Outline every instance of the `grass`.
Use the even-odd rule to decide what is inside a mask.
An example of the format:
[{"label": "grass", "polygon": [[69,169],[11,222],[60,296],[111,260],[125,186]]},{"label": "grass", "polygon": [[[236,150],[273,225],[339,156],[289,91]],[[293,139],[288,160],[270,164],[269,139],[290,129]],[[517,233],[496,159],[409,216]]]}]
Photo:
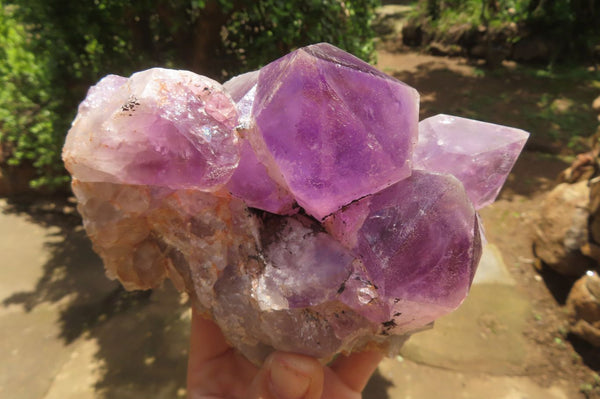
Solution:
[{"label": "grass", "polygon": [[542,68],[536,68],[528,66],[519,66],[519,70],[523,73],[536,78],[540,78],[560,80],[585,81],[595,88],[600,89],[600,72],[591,68],[579,65],[569,65],[571,66],[562,65],[558,67],[550,66]]}]

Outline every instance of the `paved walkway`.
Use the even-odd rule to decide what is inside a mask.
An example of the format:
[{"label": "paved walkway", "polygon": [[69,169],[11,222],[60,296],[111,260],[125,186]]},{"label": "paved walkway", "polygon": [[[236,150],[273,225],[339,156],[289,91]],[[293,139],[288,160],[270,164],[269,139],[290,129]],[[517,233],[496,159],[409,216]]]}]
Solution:
[{"label": "paved walkway", "polygon": [[[168,398],[185,397],[184,386],[189,319],[189,314],[180,295],[169,286],[151,293],[128,294],[104,277],[101,263],[93,252],[81,228],[69,229],[53,223],[52,218],[36,220],[25,214],[15,213],[7,203],[0,200],[0,357],[0,397],[7,399]],[[577,397],[577,392],[569,392],[566,384],[558,381],[551,387],[539,387],[530,377],[543,359],[537,348],[528,343],[522,334],[526,318],[531,316],[529,304],[518,294],[497,250],[493,245],[488,245],[471,294],[458,311],[438,321],[434,329],[416,335],[407,342],[401,356],[383,362],[365,393],[367,399],[487,398],[492,399],[564,399]]]},{"label": "paved walkway", "polygon": [[159,398],[184,397],[186,361],[188,342],[189,314],[178,293],[168,285],[152,293],[130,294],[124,292],[117,283],[106,278],[100,261],[93,251],[81,227],[70,229],[54,225],[52,217],[36,220],[25,214],[5,213],[10,208],[5,201],[0,200],[0,324],[0,399],[16,399]]}]

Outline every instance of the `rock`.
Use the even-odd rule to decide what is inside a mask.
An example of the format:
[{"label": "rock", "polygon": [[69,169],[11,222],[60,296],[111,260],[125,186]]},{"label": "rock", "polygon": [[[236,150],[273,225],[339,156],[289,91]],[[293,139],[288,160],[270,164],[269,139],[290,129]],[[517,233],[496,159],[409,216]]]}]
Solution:
[{"label": "rock", "polygon": [[[478,125],[478,139],[465,146],[462,134],[449,137],[435,129],[451,150],[433,148],[433,152],[458,164],[443,172],[413,169],[413,148],[417,141],[418,95],[417,91],[334,46],[323,43],[299,49],[255,72],[232,79],[226,87],[190,72],[155,69],[137,73],[128,79],[111,75],[90,90],[68,135],[63,153],[66,167],[73,175],[73,188],[87,232],[105,264],[109,277],[118,278],[128,290],[153,288],[169,277],[178,289],[187,291],[196,310],[216,321],[229,343],[258,365],[272,350],[284,350],[329,360],[337,353],[376,347],[395,354],[408,335],[429,325],[434,319],[455,309],[465,299],[481,254],[480,221],[462,182],[483,183],[450,174],[467,168],[473,173],[491,173],[485,165],[496,164],[497,151],[514,160],[518,154],[510,140],[497,140],[497,125]],[[495,176],[488,176],[484,191],[497,192]],[[447,155],[457,146],[464,147],[456,159]],[[473,157],[481,160],[482,168],[472,166]]]},{"label": "rock", "polygon": [[470,57],[474,58],[478,58],[481,59],[486,58],[488,50],[488,46],[485,44],[480,43],[475,45],[470,49],[469,53]]},{"label": "rock", "polygon": [[600,278],[596,272],[588,271],[585,275],[575,282],[571,290],[567,299],[567,308],[569,315],[571,326],[570,331],[574,334],[595,346],[600,348]]},{"label": "rock", "polygon": [[589,225],[589,242],[587,246],[583,248],[584,254],[596,260],[600,265],[600,182],[594,179],[588,183],[590,187],[590,202],[588,207],[590,212]]},{"label": "rock", "polygon": [[593,101],[592,105],[592,109],[597,113],[600,113],[600,96],[599,96]]},{"label": "rock", "polygon": [[486,35],[485,40],[487,45],[486,62],[486,66],[493,68],[501,67],[503,61],[509,57],[511,52],[511,47],[509,43],[510,38],[516,34],[516,27],[513,23],[498,27],[489,29]]},{"label": "rock", "polygon": [[429,51],[432,55],[439,56],[455,56],[461,54],[461,47],[455,44],[446,44],[438,42],[431,42],[428,47]]},{"label": "rock", "polygon": [[403,26],[402,31],[402,40],[405,45],[410,46],[420,46],[423,41],[423,33],[422,29],[420,25],[412,24],[413,23],[408,23]]},{"label": "rock", "polygon": [[552,55],[553,49],[546,38],[538,36],[531,36],[522,39],[513,45],[513,49],[512,58],[517,61],[531,62],[532,61],[546,61],[550,59]]},{"label": "rock", "polygon": [[474,45],[481,34],[478,31],[473,25],[466,23],[460,24],[451,26],[448,31],[444,36],[445,38],[444,42],[457,44],[463,47],[468,48]]},{"label": "rock", "polygon": [[580,249],[587,243],[588,231],[588,217],[589,189],[587,182],[583,181],[576,184],[570,184],[562,183],[557,186],[546,196],[540,207],[540,215],[536,226],[534,241],[535,253],[547,265],[561,274],[579,276],[594,265],[593,260],[583,255]]},{"label": "rock", "polygon": [[510,53],[510,49],[507,45],[503,44],[490,44],[488,48],[486,56],[486,65],[491,68],[497,68],[501,66],[503,61],[508,57]]},{"label": "rock", "polygon": [[[595,155],[592,151],[587,153],[578,154],[575,161],[566,169],[560,173],[557,179],[559,183],[574,183],[582,181],[587,181],[592,178],[595,173]],[[594,212],[591,208],[589,212],[593,213]],[[594,198],[593,192],[591,198]]]}]

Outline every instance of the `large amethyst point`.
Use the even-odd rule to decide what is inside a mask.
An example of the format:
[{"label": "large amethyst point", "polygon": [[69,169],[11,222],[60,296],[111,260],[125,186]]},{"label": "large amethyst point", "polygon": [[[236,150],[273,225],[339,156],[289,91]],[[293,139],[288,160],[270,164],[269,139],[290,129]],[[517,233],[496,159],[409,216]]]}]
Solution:
[{"label": "large amethyst point", "polygon": [[253,112],[260,135],[254,146],[258,151],[257,157],[270,160],[267,164],[277,169],[281,177],[280,183],[287,187],[307,213],[320,220],[356,199],[376,192],[411,175],[412,148],[417,139],[418,101],[419,97],[416,90],[386,75],[359,59],[331,45],[323,43],[300,49],[262,68],[259,75]]},{"label": "large amethyst point", "polygon": [[451,176],[415,171],[412,176],[374,195],[360,200],[339,211],[325,221],[325,225],[328,231],[346,245],[362,260],[374,286],[378,287],[379,295],[384,297],[397,316],[393,318],[394,331],[407,331],[426,324],[456,308],[465,299],[481,255],[481,243],[476,214],[460,182]]},{"label": "large amethyst point", "polygon": [[63,152],[64,165],[74,177],[81,181],[152,185],[174,188],[190,188],[215,191],[228,181],[238,164],[240,148],[234,130],[238,117],[234,102],[218,82],[191,72],[155,68],[134,74],[129,79],[113,75],[107,76],[91,89],[79,108],[79,112],[67,137]]},{"label": "large amethyst point", "polygon": [[424,120],[419,123],[419,138],[414,154],[414,168],[435,172],[452,174],[462,182],[468,195],[477,210],[490,204],[494,201],[524,146],[529,134],[522,130],[460,117],[440,114]]}]

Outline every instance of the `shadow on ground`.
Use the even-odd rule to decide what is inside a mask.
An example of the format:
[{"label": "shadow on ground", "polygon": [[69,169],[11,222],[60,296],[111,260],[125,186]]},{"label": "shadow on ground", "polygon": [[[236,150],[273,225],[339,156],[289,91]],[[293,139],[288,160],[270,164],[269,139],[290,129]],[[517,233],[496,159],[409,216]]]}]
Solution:
[{"label": "shadow on ground", "polygon": [[390,399],[388,392],[388,389],[393,386],[393,383],[381,375],[380,371],[377,369],[370,379],[368,384],[363,392],[363,399]]},{"label": "shadow on ground", "polygon": [[576,352],[581,356],[584,363],[591,369],[596,371],[600,373],[600,348],[591,346],[591,344],[572,334],[568,334],[568,338]]},{"label": "shadow on ground", "polygon": [[66,346],[83,337],[87,340],[95,340],[98,348],[95,358],[99,371],[94,398],[137,398],[141,397],[174,398],[184,393],[187,356],[189,322],[186,311],[187,307],[180,299],[180,295],[169,285],[154,291],[127,292],[117,283],[106,278],[101,261],[93,251],[81,225],[81,220],[70,203],[61,198],[35,201],[30,198],[16,198],[9,202],[5,212],[17,214],[45,227],[53,227],[53,231],[59,231],[46,244],[49,257],[43,268],[43,274],[32,291],[14,293],[3,301],[3,306],[20,305],[28,313],[41,304],[54,304],[59,307],[60,338]]},{"label": "shadow on ground", "polygon": [[561,305],[565,305],[569,293],[573,285],[578,278],[578,277],[562,275],[546,265],[542,265],[541,270],[540,268],[539,273],[549,291],[553,296],[556,302]]}]

